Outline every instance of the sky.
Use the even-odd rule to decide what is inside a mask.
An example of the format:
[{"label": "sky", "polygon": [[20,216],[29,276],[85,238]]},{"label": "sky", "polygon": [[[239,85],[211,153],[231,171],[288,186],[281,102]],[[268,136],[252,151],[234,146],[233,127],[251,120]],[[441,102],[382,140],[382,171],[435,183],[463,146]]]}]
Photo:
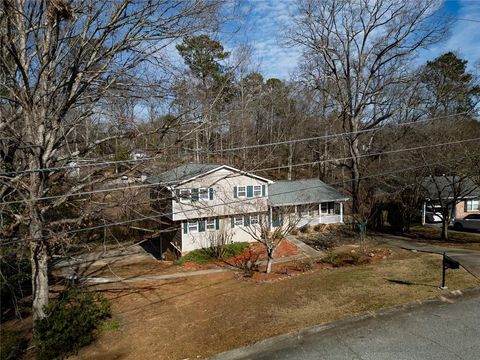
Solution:
[{"label": "sky", "polygon": [[[247,44],[252,48],[252,56],[257,69],[267,78],[274,77],[287,80],[297,67],[301,54],[301,49],[288,47],[283,39],[287,26],[291,23],[295,10],[295,0],[242,0],[237,10],[242,15],[241,19],[226,26],[222,39],[227,49],[239,42]],[[448,51],[455,51],[460,57],[469,61],[469,67],[480,60],[480,0],[444,0],[437,12],[437,16],[450,16],[456,19],[449,28],[449,33],[444,40],[428,49],[420,52],[417,61],[419,65]],[[461,19],[471,19],[479,22],[463,20]]]}]

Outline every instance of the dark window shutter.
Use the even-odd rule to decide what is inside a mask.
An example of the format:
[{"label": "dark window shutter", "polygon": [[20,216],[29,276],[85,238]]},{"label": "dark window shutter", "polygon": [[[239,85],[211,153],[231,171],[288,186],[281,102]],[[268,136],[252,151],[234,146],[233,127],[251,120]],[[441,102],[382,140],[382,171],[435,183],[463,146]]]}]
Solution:
[{"label": "dark window shutter", "polygon": [[265,197],[266,195],[266,186],[264,185],[262,185],[262,197]]},{"label": "dark window shutter", "polygon": [[235,221],[233,215],[231,218],[231,227],[234,228],[235,226]]},{"label": "dark window shutter", "polygon": [[213,200],[214,192],[213,193],[213,188],[209,188],[209,200]]},{"label": "dark window shutter", "polygon": [[244,226],[249,226],[250,224],[250,217],[249,215],[245,215],[244,218]]},{"label": "dark window shutter", "polygon": [[199,227],[197,228],[199,228],[199,232],[204,232],[205,230],[205,220],[199,220],[198,223]]},{"label": "dark window shutter", "polygon": [[467,212],[468,210],[468,202],[466,199],[464,202],[464,212]]},{"label": "dark window shutter", "polygon": [[199,199],[199,189],[197,188],[192,188],[191,191],[191,200],[194,201],[198,201]]},{"label": "dark window shutter", "polygon": [[215,221],[216,230],[219,230],[219,218],[216,218]]},{"label": "dark window shutter", "polygon": [[237,192],[237,188],[235,185],[234,190],[234,198],[237,198],[238,197]]},{"label": "dark window shutter", "polygon": [[175,191],[177,199],[178,201],[180,198],[180,189],[176,189]]},{"label": "dark window shutter", "polygon": [[248,186],[247,187],[247,198],[252,198],[253,196],[253,187],[254,186],[250,185]]},{"label": "dark window shutter", "polygon": [[186,234],[188,233],[188,222],[183,222],[183,233]]}]

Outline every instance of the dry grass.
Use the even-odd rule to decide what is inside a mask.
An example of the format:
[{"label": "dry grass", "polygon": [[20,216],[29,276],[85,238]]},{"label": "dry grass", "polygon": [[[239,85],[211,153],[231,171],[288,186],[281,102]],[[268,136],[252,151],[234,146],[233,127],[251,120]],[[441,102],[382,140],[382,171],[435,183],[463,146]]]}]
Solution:
[{"label": "dry grass", "polygon": [[[179,359],[203,357],[289,331],[396,304],[434,297],[443,293],[439,290],[441,258],[434,255],[418,254],[396,249],[391,257],[376,264],[361,266],[318,270],[280,281],[268,282],[241,279],[234,272],[228,272],[169,281],[103,286],[104,292],[112,298],[114,314],[122,319],[122,329],[104,333],[96,343],[82,350],[77,359]],[[448,272],[447,283],[451,290],[480,286],[480,282],[461,269]]]},{"label": "dry grass", "polygon": [[[473,244],[475,245],[480,244],[480,232],[464,232],[449,230],[448,234],[449,236],[449,242],[459,244]],[[441,230],[439,227],[429,226],[422,226],[418,225],[411,228],[410,235],[419,239],[434,240],[440,241]]]}]

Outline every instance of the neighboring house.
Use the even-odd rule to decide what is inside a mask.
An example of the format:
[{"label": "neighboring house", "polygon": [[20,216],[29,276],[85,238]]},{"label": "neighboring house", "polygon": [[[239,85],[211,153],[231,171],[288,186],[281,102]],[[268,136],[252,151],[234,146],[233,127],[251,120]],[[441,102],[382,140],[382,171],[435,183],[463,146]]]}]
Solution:
[{"label": "neighboring house", "polygon": [[298,225],[326,223],[343,223],[343,204],[348,198],[317,179],[277,182],[224,165],[206,164],[187,164],[148,178],[147,182],[157,186],[150,192],[154,208],[163,214],[161,229],[161,247],[165,249],[172,245],[178,252],[183,253],[196,249],[209,246],[213,237],[222,232],[228,232],[232,242],[254,241],[245,229],[257,226],[263,219],[268,219],[268,226],[272,229],[282,224],[284,216],[296,215],[299,219]]},{"label": "neighboring house", "polygon": [[445,205],[449,205],[450,219],[462,219],[471,214],[480,214],[480,187],[476,185],[472,179],[468,178],[463,178],[451,176],[438,176],[436,177],[429,177],[424,180],[422,185],[424,193],[424,198],[422,214],[422,223],[442,221],[442,210]]}]

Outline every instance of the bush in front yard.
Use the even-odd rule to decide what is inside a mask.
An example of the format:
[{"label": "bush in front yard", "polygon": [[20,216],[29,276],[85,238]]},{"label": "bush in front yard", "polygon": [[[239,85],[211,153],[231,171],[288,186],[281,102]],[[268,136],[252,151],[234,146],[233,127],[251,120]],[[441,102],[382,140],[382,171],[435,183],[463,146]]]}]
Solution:
[{"label": "bush in front yard", "polygon": [[[199,264],[203,264],[213,262],[220,260],[218,257],[207,248],[203,249],[198,249],[190,251],[186,255],[181,257],[176,263],[182,265],[186,262],[193,262]],[[247,242],[236,242],[224,246],[223,259],[240,255],[250,244]]]},{"label": "bush in front yard", "polygon": [[111,316],[111,303],[99,293],[75,288],[68,288],[56,299],[51,302],[46,309],[46,318],[36,322],[35,326],[34,341],[38,349],[38,359],[62,359],[68,355],[76,353],[82,347],[90,343],[95,339],[96,331],[103,321]]},{"label": "bush in front yard", "polygon": [[300,231],[305,234],[309,234],[313,231],[312,230],[311,226],[307,225],[306,225],[302,227],[301,226]]}]

